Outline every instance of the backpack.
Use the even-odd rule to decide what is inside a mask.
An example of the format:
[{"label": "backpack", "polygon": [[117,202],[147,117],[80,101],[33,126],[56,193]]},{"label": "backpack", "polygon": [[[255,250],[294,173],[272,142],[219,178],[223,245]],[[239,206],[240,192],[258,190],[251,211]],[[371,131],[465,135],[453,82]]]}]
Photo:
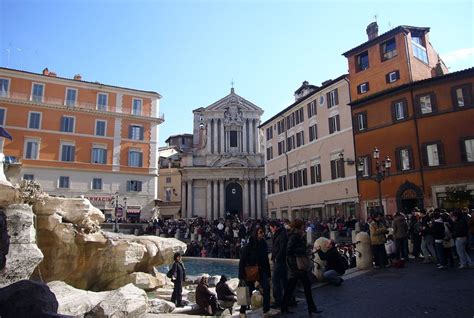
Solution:
[{"label": "backpack", "polygon": [[174,273],[173,268],[173,266],[172,266],[167,273],[166,276],[171,279],[172,278]]}]

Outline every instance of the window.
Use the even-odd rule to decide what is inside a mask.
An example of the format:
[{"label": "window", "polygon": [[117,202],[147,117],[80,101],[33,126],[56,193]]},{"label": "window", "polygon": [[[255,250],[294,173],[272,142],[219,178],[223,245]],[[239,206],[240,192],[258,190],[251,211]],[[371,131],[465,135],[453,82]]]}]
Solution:
[{"label": "window", "polygon": [[102,190],[102,179],[100,178],[93,178],[92,181],[92,189],[95,190]]},{"label": "window", "polygon": [[6,109],[4,108],[0,108],[0,125],[4,125],[5,123]]},{"label": "window", "polygon": [[287,176],[285,175],[281,175],[283,176],[279,176],[279,192],[286,191],[288,189],[287,182]]},{"label": "window", "polygon": [[328,93],[327,94],[327,107],[330,108],[334,106],[338,105],[338,89],[334,89],[336,90],[333,90]]},{"label": "window", "polygon": [[355,115],[356,117],[356,127],[357,131],[362,131],[367,129],[367,114],[366,112],[362,112]]},{"label": "window", "polygon": [[98,93],[97,98],[97,109],[100,110],[107,110],[107,103],[108,95],[105,93]]},{"label": "window", "polygon": [[396,160],[397,170],[400,171],[407,171],[413,169],[413,156],[411,147],[401,147],[403,148],[398,148],[396,151]]},{"label": "window", "polygon": [[397,56],[396,42],[394,37],[391,39],[381,44],[382,61],[388,60],[396,56]]},{"label": "window", "polygon": [[328,118],[329,126],[329,133],[331,134],[335,132],[340,131],[340,122],[339,115],[335,115],[335,116]]},{"label": "window", "polygon": [[75,148],[74,144],[68,143],[61,143],[61,161],[66,162],[71,162],[75,161]]},{"label": "window", "polygon": [[96,122],[95,135],[100,136],[105,136],[106,134],[106,123],[108,123],[104,120],[96,120]]},{"label": "window", "polygon": [[278,134],[282,134],[285,130],[285,120],[283,119],[281,120],[277,123],[277,128]]},{"label": "window", "polygon": [[304,111],[303,107],[299,109],[295,112],[295,124],[303,123],[304,121]]},{"label": "window", "polygon": [[444,153],[442,148],[442,144],[439,142],[434,142],[436,143],[423,144],[422,153],[423,164],[426,166],[436,166],[443,165],[444,163]]},{"label": "window", "polygon": [[472,88],[471,84],[467,84],[462,86],[454,87],[452,90],[452,98],[454,107],[458,107],[460,108],[470,106],[472,106]]},{"label": "window", "polygon": [[131,149],[129,152],[129,160],[128,165],[131,167],[142,167],[143,165],[143,155],[141,151],[141,149]]},{"label": "window", "polygon": [[407,118],[408,117],[407,110],[407,103],[405,99],[397,101],[396,101],[392,103],[392,117],[393,121],[399,121]]},{"label": "window", "polygon": [[166,177],[166,183],[171,183],[171,177]]},{"label": "window", "polygon": [[356,55],[356,72],[359,72],[369,68],[369,60],[368,51],[364,51],[366,52],[363,52],[358,55]]},{"label": "window", "polygon": [[289,174],[289,189],[298,188],[308,184],[307,181],[307,170],[308,169],[304,168],[303,169],[297,170]]},{"label": "window", "polygon": [[290,151],[295,148],[295,137],[294,135],[287,138],[287,151]]},{"label": "window", "polygon": [[391,83],[395,82],[400,79],[400,75],[398,70],[390,72],[387,74],[386,75],[386,83]]},{"label": "window", "polygon": [[74,106],[76,105],[77,91],[76,89],[68,88],[66,90],[66,99],[65,104],[68,106]]},{"label": "window", "polygon": [[317,139],[318,138],[317,131],[317,124],[315,124],[309,127],[309,140],[310,142]]},{"label": "window", "polygon": [[463,138],[461,141],[461,153],[462,161],[465,162],[474,162],[474,138]]},{"label": "window", "polygon": [[411,38],[412,48],[414,57],[415,57],[425,63],[428,64],[428,60],[427,51],[423,42],[423,34],[420,34],[412,33]]},{"label": "window", "polygon": [[308,118],[310,118],[316,115],[317,113],[316,100],[314,100],[307,104],[307,114]]},{"label": "window", "polygon": [[417,104],[417,112],[422,115],[428,114],[432,113],[436,111],[436,104],[435,95],[432,93],[428,93],[426,94],[417,95],[415,99],[415,100]]},{"label": "window", "polygon": [[330,161],[331,165],[331,177],[333,180],[339,178],[345,178],[344,163],[343,159],[334,159]]},{"label": "window", "polygon": [[271,146],[269,147],[267,147],[266,152],[266,160],[268,161],[272,159],[273,159],[273,150]]},{"label": "window", "polygon": [[23,180],[27,180],[32,181],[34,180],[34,175],[32,174],[24,174],[23,176]]},{"label": "window", "polygon": [[0,78],[0,97],[7,97],[9,92],[9,79],[4,78]]},{"label": "window", "polygon": [[59,182],[58,187],[61,188],[70,188],[70,181],[69,176],[60,176],[59,178]]},{"label": "window", "polygon": [[64,116],[61,119],[61,124],[60,131],[65,132],[74,132],[74,117]]},{"label": "window", "polygon": [[267,194],[274,194],[275,192],[275,180],[273,179],[268,179],[267,182]]},{"label": "window", "polygon": [[106,164],[107,162],[107,149],[102,146],[96,145],[92,147],[92,163],[99,164]]},{"label": "window", "polygon": [[142,111],[142,99],[135,99],[134,97],[133,101],[132,112],[133,115],[141,115]]},{"label": "window", "polygon": [[134,180],[130,180],[128,181],[127,182],[127,191],[130,192],[138,192],[142,191],[142,182],[140,181]]},{"label": "window", "polygon": [[34,139],[27,139],[25,142],[25,146],[24,155],[25,159],[37,160],[39,156],[39,141]]},{"label": "window", "polygon": [[130,125],[129,130],[129,139],[138,140],[143,140],[144,138],[144,136],[143,127],[138,125]]},{"label": "window", "polygon": [[358,168],[358,176],[362,178],[366,178],[370,177],[370,166],[371,162],[370,160],[370,156],[362,156],[364,157],[359,157],[358,161],[358,165],[357,170]]},{"label": "window", "polygon": [[32,89],[32,93],[31,100],[35,102],[43,102],[44,86],[44,84],[34,83],[33,84]]},{"label": "window", "polygon": [[364,83],[363,83],[357,86],[357,90],[358,94],[363,94],[369,91],[369,84],[370,83],[366,82]]},{"label": "window", "polygon": [[166,188],[165,191],[165,201],[171,201],[172,193],[172,189],[170,188]]},{"label": "window", "polygon": [[296,133],[296,147],[299,147],[304,145],[304,131],[299,131],[301,132]]},{"label": "window", "polygon": [[279,142],[278,143],[278,155],[280,155],[284,153],[285,151],[285,141],[283,140]]},{"label": "window", "polygon": [[237,131],[233,130],[231,130],[229,134],[229,146],[233,148],[239,147],[238,146],[237,135]]},{"label": "window", "polygon": [[29,112],[29,115],[28,128],[33,129],[40,129],[41,127],[41,113],[39,112]]},{"label": "window", "polygon": [[266,129],[266,140],[271,140],[273,137],[273,130],[271,125],[270,127]]},{"label": "window", "polygon": [[319,183],[322,182],[321,173],[321,166],[319,162],[315,163],[310,167],[310,180],[311,184]]}]

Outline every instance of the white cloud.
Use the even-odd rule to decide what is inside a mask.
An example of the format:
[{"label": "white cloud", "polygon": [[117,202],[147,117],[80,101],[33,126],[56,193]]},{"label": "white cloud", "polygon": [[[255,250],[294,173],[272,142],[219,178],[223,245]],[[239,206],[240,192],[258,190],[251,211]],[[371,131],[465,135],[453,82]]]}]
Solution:
[{"label": "white cloud", "polygon": [[441,54],[441,57],[444,62],[449,66],[452,64],[465,64],[466,68],[471,67],[474,65],[474,48],[462,48],[464,49],[460,49],[453,51]]}]

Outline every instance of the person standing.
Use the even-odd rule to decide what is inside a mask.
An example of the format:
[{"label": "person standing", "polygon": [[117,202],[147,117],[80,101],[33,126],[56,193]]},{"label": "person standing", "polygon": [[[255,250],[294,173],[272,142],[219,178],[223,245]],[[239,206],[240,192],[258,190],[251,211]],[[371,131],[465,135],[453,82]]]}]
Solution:
[{"label": "person standing", "polygon": [[182,300],[182,285],[186,277],[185,268],[182,262],[181,258],[181,254],[178,252],[174,254],[174,263],[171,270],[172,274],[172,282],[174,283],[174,287],[171,299],[171,302],[175,303],[177,307],[183,307]]},{"label": "person standing", "polygon": [[407,221],[405,215],[399,212],[397,212],[393,221],[393,236],[395,240],[396,250],[396,257],[400,260],[404,260],[408,261],[408,239],[409,229]]},{"label": "person standing", "polygon": [[[255,289],[254,282],[258,281],[263,290],[263,311],[265,315],[270,309],[270,285],[269,281],[271,277],[271,272],[268,254],[268,247],[265,238],[265,230],[261,227],[256,227],[251,236],[248,243],[243,249],[239,263],[239,279],[244,280],[249,289],[250,296]],[[258,278],[252,278],[246,268],[254,267],[252,266],[258,266]],[[240,313],[245,314],[246,306],[241,306]]]},{"label": "person standing", "polygon": [[373,254],[375,264],[374,268],[387,267],[388,263],[387,255],[385,249],[386,235],[390,231],[388,231],[382,218],[382,214],[379,212],[374,215],[372,222],[370,224],[370,236]]},{"label": "person standing", "polygon": [[458,268],[463,269],[468,268],[472,266],[472,262],[469,254],[466,250],[466,243],[468,240],[468,234],[469,230],[468,225],[464,216],[463,216],[461,211],[457,210],[453,212],[453,218],[454,222],[453,227],[453,236],[455,239],[455,243],[456,249],[459,259],[460,264]]},{"label": "person standing", "polygon": [[314,302],[312,294],[311,285],[308,272],[303,270],[298,269],[297,261],[297,257],[307,257],[306,241],[304,237],[304,221],[297,219],[291,223],[290,227],[291,229],[288,237],[287,252],[287,262],[289,269],[289,275],[288,286],[284,293],[281,309],[281,313],[291,313],[288,308],[291,298],[296,287],[297,282],[300,281],[303,286],[309,314],[323,312],[318,310]]},{"label": "person standing", "polygon": [[435,246],[438,263],[438,269],[443,269],[447,268],[447,261],[446,256],[444,250],[443,242],[445,237],[445,226],[440,213],[439,209],[436,209],[433,213],[433,220],[432,231],[435,242]]},{"label": "person standing", "polygon": [[431,219],[431,215],[428,215],[425,209],[421,209],[421,230],[422,240],[421,247],[424,259],[423,263],[430,263],[432,259],[436,256],[436,253],[434,245],[434,240],[433,231],[432,227],[433,223]]},{"label": "person standing", "polygon": [[273,263],[272,284],[274,303],[273,307],[277,308],[281,307],[284,292],[287,288],[288,282],[288,273],[286,261],[286,254],[288,239],[288,235],[286,230],[277,220],[271,220],[270,223],[270,229],[273,235],[272,240],[272,254],[271,259]]}]

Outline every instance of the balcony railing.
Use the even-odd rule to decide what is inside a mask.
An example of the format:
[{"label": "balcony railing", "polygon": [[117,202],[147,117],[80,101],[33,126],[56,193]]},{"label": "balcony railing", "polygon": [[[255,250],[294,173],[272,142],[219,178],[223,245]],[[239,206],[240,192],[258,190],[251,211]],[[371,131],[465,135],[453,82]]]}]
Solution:
[{"label": "balcony railing", "polygon": [[[132,111],[132,107],[122,107],[121,111],[117,111],[117,109],[115,106],[107,105],[98,105],[93,103],[85,102],[81,102],[70,100],[48,97],[42,96],[38,96],[16,92],[8,91],[9,92],[1,91],[0,98],[6,98],[11,100],[20,101],[24,101],[43,104],[47,105],[62,106],[70,108],[74,108],[94,110],[110,112],[133,115]],[[146,111],[142,110],[140,115],[146,117],[151,117],[151,113],[150,110]],[[160,119],[164,121],[164,113],[159,113],[158,115],[153,117]]]}]

